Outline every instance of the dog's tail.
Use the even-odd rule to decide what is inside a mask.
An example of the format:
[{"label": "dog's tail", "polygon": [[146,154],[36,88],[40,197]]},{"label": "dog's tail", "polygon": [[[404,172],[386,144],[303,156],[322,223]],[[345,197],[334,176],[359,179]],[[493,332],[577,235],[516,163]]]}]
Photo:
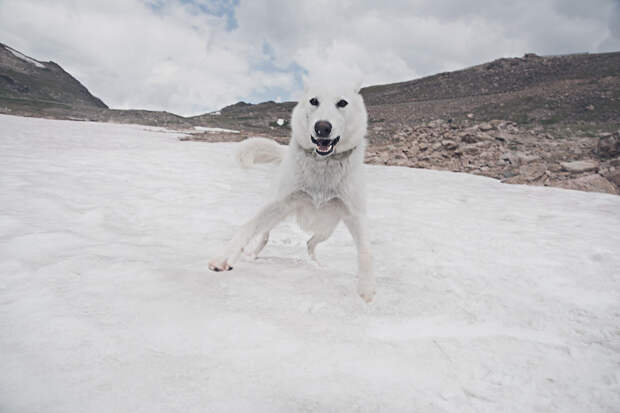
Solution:
[{"label": "dog's tail", "polygon": [[244,168],[249,168],[255,164],[264,163],[280,163],[286,151],[286,146],[279,144],[273,140],[265,138],[256,137],[244,140],[240,144],[236,154],[236,158],[240,166]]}]

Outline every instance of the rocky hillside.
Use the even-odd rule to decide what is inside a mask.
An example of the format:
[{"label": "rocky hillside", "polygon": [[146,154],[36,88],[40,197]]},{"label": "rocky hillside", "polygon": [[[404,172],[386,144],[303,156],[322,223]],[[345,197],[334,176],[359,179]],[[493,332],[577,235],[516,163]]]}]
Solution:
[{"label": "rocky hillside", "polygon": [[193,126],[189,119],[164,111],[132,110],[112,110],[98,98],[94,96],[77,80],[56,63],[38,61],[0,42],[0,113],[49,118],[139,124],[180,128]]},{"label": "rocky hillside", "polygon": [[586,134],[582,131],[569,129],[557,130],[562,136],[546,131],[542,126],[526,129],[511,121],[497,120],[479,123],[472,121],[457,123],[438,119],[430,122],[402,128],[389,142],[371,144],[367,152],[367,162],[371,163],[472,173],[496,178],[508,183],[554,186],[572,189],[620,194],[620,130],[613,133],[603,132]]},{"label": "rocky hillside", "polygon": [[[411,81],[370,87],[362,89],[369,113],[369,145],[367,161],[373,163],[458,171],[483,175],[500,179],[505,182],[558,186],[575,189],[620,194],[620,53],[606,53],[543,57],[529,54],[521,58],[504,58],[463,70],[440,74]],[[219,126],[272,136],[282,142],[289,133],[288,122],[293,104],[268,102],[254,105],[241,102],[223,109],[218,115],[202,115],[200,120]],[[210,142],[218,138],[212,135],[202,137]],[[274,122],[279,118],[284,119],[283,126]],[[222,140],[241,138],[222,136]]]},{"label": "rocky hillside", "polygon": [[[370,139],[379,141],[387,139],[402,127],[439,119],[458,121],[472,119],[482,121],[505,119],[526,127],[541,125],[548,127],[568,125],[589,125],[596,128],[611,129],[620,123],[620,52],[597,54],[580,54],[561,56],[540,56],[528,54],[520,58],[503,58],[487,63],[458,71],[443,73],[411,81],[363,88],[362,93],[368,106],[371,124],[379,126],[370,130]],[[236,124],[250,130],[260,130],[278,135],[288,133],[286,128],[275,128],[274,119],[287,116],[293,104],[267,102],[255,105],[240,102],[221,110],[219,118],[211,117],[209,121],[230,127]]]},{"label": "rocky hillside", "polygon": [[94,96],[78,81],[54,62],[40,62],[0,42],[0,106],[20,108],[27,110],[37,111],[45,107],[56,107],[65,109],[78,108],[108,108],[101,100]]}]

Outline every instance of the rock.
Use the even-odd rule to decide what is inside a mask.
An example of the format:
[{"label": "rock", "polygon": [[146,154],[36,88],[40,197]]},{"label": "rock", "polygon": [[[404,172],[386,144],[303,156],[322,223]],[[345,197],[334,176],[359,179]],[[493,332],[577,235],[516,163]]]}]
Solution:
[{"label": "rock", "polygon": [[502,174],[503,177],[507,179],[518,176],[518,173],[511,169],[507,169],[509,170],[505,170]]},{"label": "rock", "polygon": [[441,145],[447,149],[450,150],[455,150],[458,146],[458,144],[453,140],[447,139],[442,141],[441,140]]},{"label": "rock", "polygon": [[617,171],[608,177],[608,180],[615,184],[619,189],[620,187],[620,171]]},{"label": "rock", "polygon": [[561,187],[561,188],[578,190],[592,192],[600,192],[614,194],[619,194],[619,192],[615,186],[608,180],[597,174],[592,174],[557,183],[555,186]]},{"label": "rock", "polygon": [[527,154],[519,152],[516,153],[518,153],[519,161],[522,163],[527,163],[535,161],[540,159],[540,156],[531,154]]},{"label": "rock", "polygon": [[493,137],[486,133],[476,130],[473,128],[469,128],[457,135],[462,142],[469,143],[475,143],[481,141],[493,140]]},{"label": "rock", "polygon": [[486,122],[478,125],[478,129],[481,131],[488,131],[494,129],[494,128],[490,123],[486,123]]},{"label": "rock", "polygon": [[580,160],[582,161],[562,162],[560,164],[563,170],[574,173],[578,173],[590,171],[594,171],[598,170],[599,166],[598,162],[590,160]]},{"label": "rock", "polygon": [[469,113],[466,115],[468,119],[472,119],[474,118],[474,114],[473,113]]},{"label": "rock", "polygon": [[526,179],[526,177],[519,175],[515,175],[501,180],[502,183],[513,184],[526,184],[530,182]]},{"label": "rock", "polygon": [[437,128],[442,126],[447,122],[441,119],[435,119],[435,120],[428,122],[427,126],[431,128]]},{"label": "rock", "polygon": [[494,135],[494,139],[501,142],[506,142],[508,138],[508,135],[504,132],[499,132]]},{"label": "rock", "polygon": [[483,132],[478,132],[476,135],[477,139],[480,141],[490,141],[494,140],[494,137],[493,137],[487,133]]},{"label": "rock", "polygon": [[535,181],[542,177],[546,175],[547,169],[544,164],[536,163],[538,164],[532,164],[524,165],[519,168],[519,174],[523,177],[526,182],[530,182]]},{"label": "rock", "polygon": [[479,153],[480,151],[479,147],[474,145],[467,145],[463,148],[463,152],[469,155],[475,155]]},{"label": "rock", "polygon": [[462,142],[469,143],[474,143],[478,141],[478,137],[473,133],[465,133],[461,135],[460,134],[460,139]]},{"label": "rock", "polygon": [[500,159],[508,162],[512,165],[520,165],[526,155],[521,152],[516,151],[518,152],[507,152],[503,153],[500,157]]},{"label": "rock", "polygon": [[613,135],[608,133],[609,134],[600,134],[595,153],[599,156],[603,158],[611,158],[620,155],[620,134]]},{"label": "rock", "polygon": [[494,129],[499,129],[503,128],[509,124],[510,122],[502,120],[495,119],[488,122]]}]

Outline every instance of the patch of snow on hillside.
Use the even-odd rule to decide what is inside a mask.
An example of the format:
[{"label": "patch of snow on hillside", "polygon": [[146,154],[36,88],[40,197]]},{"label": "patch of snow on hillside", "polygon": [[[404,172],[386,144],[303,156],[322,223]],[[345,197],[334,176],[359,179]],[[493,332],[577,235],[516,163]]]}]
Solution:
[{"label": "patch of snow on hillside", "polygon": [[316,248],[323,269],[306,258],[306,236],[291,219],[277,227],[260,259],[239,262],[231,273],[208,272],[208,261],[266,199],[275,170],[270,164],[244,172],[233,161],[237,143],[179,142],[175,133],[156,131],[139,126],[0,116],[0,404],[2,412],[233,412],[352,412],[613,412],[620,404],[620,196],[503,184],[491,179],[464,174],[368,165],[369,225],[378,282],[377,298],[369,306],[355,293],[355,248],[341,225],[331,239]]},{"label": "patch of snow on hillside", "polygon": [[195,130],[207,132],[212,133],[219,133],[217,132],[226,133],[232,133],[237,134],[241,132],[237,130],[234,130],[215,127],[209,127],[195,126],[194,128]]},{"label": "patch of snow on hillside", "polygon": [[45,66],[41,63],[36,60],[29,57],[7,46],[6,47],[7,51],[8,50],[14,55],[20,59],[32,64],[39,68],[45,68]]}]

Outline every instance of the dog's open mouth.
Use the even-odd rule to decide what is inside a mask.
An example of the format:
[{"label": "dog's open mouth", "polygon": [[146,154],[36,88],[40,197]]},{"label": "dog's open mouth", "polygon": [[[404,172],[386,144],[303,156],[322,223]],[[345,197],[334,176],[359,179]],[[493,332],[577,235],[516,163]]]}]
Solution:
[{"label": "dog's open mouth", "polygon": [[317,154],[321,156],[325,156],[330,155],[333,151],[335,146],[338,142],[340,138],[340,135],[334,139],[317,139],[311,136],[311,140],[316,146],[315,150]]}]

